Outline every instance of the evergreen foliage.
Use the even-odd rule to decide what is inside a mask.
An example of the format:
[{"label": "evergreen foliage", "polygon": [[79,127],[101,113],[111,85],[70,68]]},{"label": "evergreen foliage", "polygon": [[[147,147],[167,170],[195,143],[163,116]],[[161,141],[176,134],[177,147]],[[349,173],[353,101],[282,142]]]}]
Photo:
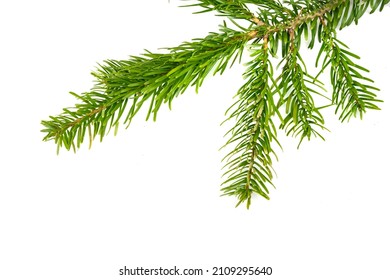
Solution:
[{"label": "evergreen foliage", "polygon": [[[337,39],[337,31],[359,21],[366,12],[381,11],[390,0],[286,0],[185,0],[186,6],[199,7],[198,13],[214,12],[219,16],[226,17],[233,23],[234,28],[228,27],[224,21],[218,32],[214,32],[202,39],[195,39],[160,53],[147,52],[140,56],[133,56],[126,60],[107,60],[92,74],[96,80],[95,86],[88,92],[80,94],[72,93],[79,101],[74,107],[64,108],[62,113],[42,122],[45,141],[54,140],[58,148],[77,149],[87,137],[90,144],[98,136],[101,141],[112,128],[116,131],[121,122],[129,126],[133,118],[143,105],[148,106],[147,118],[156,118],[159,109],[164,102],[170,106],[174,98],[184,93],[189,86],[195,86],[197,91],[207,75],[222,74],[226,68],[240,61],[244,50],[248,49],[252,55],[244,74],[245,82],[236,95],[236,101],[227,112],[227,119],[236,121],[227,134],[229,138],[226,145],[233,148],[225,157],[223,194],[237,196],[238,204],[245,203],[249,207],[254,193],[268,199],[273,176],[272,161],[276,156],[273,146],[279,145],[274,119],[278,118],[287,135],[298,136],[302,140],[317,136],[323,138],[319,132],[325,129],[321,108],[315,104],[313,96],[319,95],[329,99],[329,106],[333,106],[341,121],[362,115],[369,109],[378,110],[376,92],[373,81],[366,77],[368,70],[357,64],[358,56],[349,50],[346,44]],[[302,39],[307,41],[309,49],[318,43],[320,47],[316,63],[320,70],[318,75],[309,74],[300,53]],[[323,85],[318,78],[329,67],[333,92],[328,98],[324,92]],[[275,75],[271,59],[280,59],[281,74]]]}]

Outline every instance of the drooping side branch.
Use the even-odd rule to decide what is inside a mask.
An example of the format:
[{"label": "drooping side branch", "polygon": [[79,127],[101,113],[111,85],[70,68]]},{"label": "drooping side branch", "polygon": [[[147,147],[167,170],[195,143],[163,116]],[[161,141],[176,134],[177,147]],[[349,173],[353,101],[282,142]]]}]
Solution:
[{"label": "drooping side branch", "polygon": [[235,148],[225,157],[226,161],[225,169],[227,169],[224,175],[226,179],[223,183],[224,188],[222,190],[225,195],[233,195],[238,197],[238,205],[246,201],[248,209],[251,202],[252,193],[256,193],[269,200],[268,192],[268,184],[272,185],[272,159],[271,155],[274,153],[271,143],[274,139],[277,143],[276,134],[276,130],[271,117],[273,116],[277,108],[273,100],[273,93],[269,85],[269,81],[272,75],[272,71],[268,57],[268,43],[266,38],[261,46],[252,46],[253,51],[252,55],[254,58],[250,64],[245,74],[247,81],[239,90],[237,96],[239,100],[234,107],[234,111],[229,115],[228,120],[234,120],[238,123],[229,131],[230,137],[227,143],[228,145],[235,144]]},{"label": "drooping side branch", "polygon": [[333,87],[332,103],[336,105],[336,113],[340,112],[340,121],[348,120],[352,117],[358,116],[362,118],[367,109],[380,110],[376,103],[383,101],[377,99],[375,92],[380,90],[373,86],[374,81],[365,76],[370,71],[353,61],[361,58],[348,50],[348,46],[343,43],[335,37],[334,32],[330,31],[326,31],[323,35],[323,43],[317,59],[317,62],[323,54],[322,72],[325,68],[330,67],[331,82]]}]

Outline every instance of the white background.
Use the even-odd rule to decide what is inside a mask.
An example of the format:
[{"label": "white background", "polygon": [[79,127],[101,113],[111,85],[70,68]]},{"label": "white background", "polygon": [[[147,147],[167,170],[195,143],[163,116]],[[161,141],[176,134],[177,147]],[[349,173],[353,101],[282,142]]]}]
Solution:
[{"label": "white background", "polygon": [[[390,211],[389,124],[390,118],[388,32],[390,9],[363,17],[358,26],[352,26],[339,33],[339,38],[348,43],[353,50],[362,56],[361,64],[372,70],[370,75],[381,89],[382,111],[369,112],[364,119],[340,124],[332,109],[324,113],[331,133],[325,133],[326,141],[317,140],[306,142],[297,150],[297,139],[288,138],[279,133],[284,149],[278,152],[280,160],[274,165],[278,175],[270,201],[255,198],[249,211],[243,207],[235,208],[235,198],[220,197],[221,165],[220,160],[225,153],[217,150],[227,140],[222,137],[229,127],[220,125],[235,93],[242,83],[243,66],[237,66],[220,76],[208,79],[197,96],[192,89],[174,101],[172,112],[163,107],[156,122],[144,122],[144,115],[137,118],[128,130],[121,129],[117,137],[109,136],[101,143],[95,142],[91,151],[84,147],[76,154],[63,151],[57,157],[54,143],[43,143],[40,121],[58,113],[64,106],[72,106],[76,100],[67,91],[83,92],[91,88],[93,79],[89,74],[97,64],[107,58],[121,59],[142,53],[145,48],[154,51],[161,47],[175,46],[183,41],[205,36],[209,31],[216,31],[221,19],[210,14],[192,15],[193,9],[178,8],[179,1],[102,1],[30,1],[17,0],[0,2],[0,46],[1,118],[0,157],[0,279],[174,279],[174,277],[119,277],[118,270],[124,266],[200,268],[210,269],[214,266],[272,266],[274,274],[263,279],[285,280],[290,279],[390,279]],[[210,279],[214,277],[182,277],[176,279]],[[307,56],[308,65],[312,62],[315,52]]]}]

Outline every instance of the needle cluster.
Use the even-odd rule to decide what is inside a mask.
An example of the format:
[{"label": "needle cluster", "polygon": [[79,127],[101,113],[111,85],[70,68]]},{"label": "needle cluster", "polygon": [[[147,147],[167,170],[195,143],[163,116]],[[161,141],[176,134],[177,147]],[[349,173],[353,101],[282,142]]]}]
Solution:
[{"label": "needle cluster", "polygon": [[[185,92],[188,87],[194,86],[198,92],[206,76],[220,74],[235,63],[240,63],[244,50],[249,50],[250,57],[244,77],[245,81],[235,97],[236,101],[227,112],[227,120],[234,120],[235,124],[227,133],[228,139],[226,145],[231,149],[224,158],[225,170],[222,191],[224,195],[232,195],[238,198],[238,204],[245,203],[249,208],[253,193],[268,199],[273,176],[272,161],[277,158],[274,149],[275,143],[278,147],[276,118],[279,127],[289,135],[299,137],[300,141],[314,137],[324,137],[320,134],[326,127],[321,111],[324,107],[333,106],[341,121],[345,121],[357,116],[361,117],[369,109],[378,110],[377,88],[373,86],[373,81],[367,77],[368,70],[358,64],[359,56],[352,52],[346,44],[337,39],[337,31],[359,21],[366,12],[381,11],[390,0],[321,0],[317,1],[301,0],[183,0],[191,3],[183,6],[199,7],[198,13],[214,12],[219,16],[228,18],[234,26],[229,28],[225,20],[217,32],[209,33],[206,37],[189,41],[160,53],[150,52],[124,60],[105,60],[92,74],[96,79],[95,85],[90,91],[79,94],[70,93],[80,101],[72,107],[64,108],[60,114],[42,122],[45,141],[52,140],[61,148],[77,150],[87,137],[90,145],[97,136],[101,141],[112,128],[116,132],[120,123],[128,126],[143,105],[148,107],[147,119],[156,117],[162,104],[170,106],[174,99]],[[300,52],[303,39],[311,50],[316,43],[320,45],[316,65],[319,69],[319,75],[309,73]],[[329,67],[332,94],[328,97],[319,78]],[[320,107],[315,104],[314,95],[324,96],[329,105]],[[273,62],[278,59],[281,73],[275,74]]]}]

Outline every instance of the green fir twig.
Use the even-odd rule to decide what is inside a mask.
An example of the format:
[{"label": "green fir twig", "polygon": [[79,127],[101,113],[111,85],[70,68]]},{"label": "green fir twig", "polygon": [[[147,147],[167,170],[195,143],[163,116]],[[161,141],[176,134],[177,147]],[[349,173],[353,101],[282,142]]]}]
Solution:
[{"label": "green fir twig", "polygon": [[[169,107],[174,99],[185,92],[192,85],[198,91],[207,75],[221,74],[235,63],[240,63],[244,50],[249,49],[251,59],[244,74],[245,82],[236,95],[236,101],[228,111],[227,120],[234,120],[235,124],[228,132],[229,139],[225,145],[232,148],[225,157],[223,194],[237,196],[238,204],[245,203],[249,209],[253,193],[269,199],[269,186],[273,187],[273,177],[272,160],[276,158],[274,143],[279,146],[274,118],[280,121],[280,127],[289,135],[300,137],[300,144],[305,138],[318,137],[323,138],[321,131],[327,128],[320,109],[333,105],[342,122],[356,116],[362,117],[368,109],[378,110],[376,91],[372,80],[366,77],[368,70],[357,64],[359,57],[337,38],[337,31],[359,21],[366,12],[381,11],[390,0],[322,0],[318,1],[298,0],[281,1],[277,0],[184,0],[184,7],[199,7],[198,13],[214,12],[219,16],[227,18],[233,23],[234,29],[223,22],[218,32],[214,32],[202,39],[195,39],[160,53],[147,52],[140,56],[133,56],[127,60],[105,60],[92,75],[97,79],[95,85],[90,91],[80,94],[70,93],[80,101],[73,107],[63,109],[62,113],[42,122],[45,141],[54,140],[58,148],[77,150],[87,137],[90,145],[97,136],[102,140],[113,127],[116,134],[120,122],[129,126],[133,118],[145,103],[148,108],[147,118],[155,119],[162,104],[167,103]],[[316,76],[309,73],[300,54],[301,40],[306,40],[310,50],[318,42],[320,46],[316,63],[320,68],[320,74]],[[318,78],[329,67],[333,92],[329,97],[324,93],[323,85]],[[314,101],[313,95],[324,96],[330,104],[318,108]],[[282,66],[281,74],[275,75],[273,61],[278,59]]]}]

